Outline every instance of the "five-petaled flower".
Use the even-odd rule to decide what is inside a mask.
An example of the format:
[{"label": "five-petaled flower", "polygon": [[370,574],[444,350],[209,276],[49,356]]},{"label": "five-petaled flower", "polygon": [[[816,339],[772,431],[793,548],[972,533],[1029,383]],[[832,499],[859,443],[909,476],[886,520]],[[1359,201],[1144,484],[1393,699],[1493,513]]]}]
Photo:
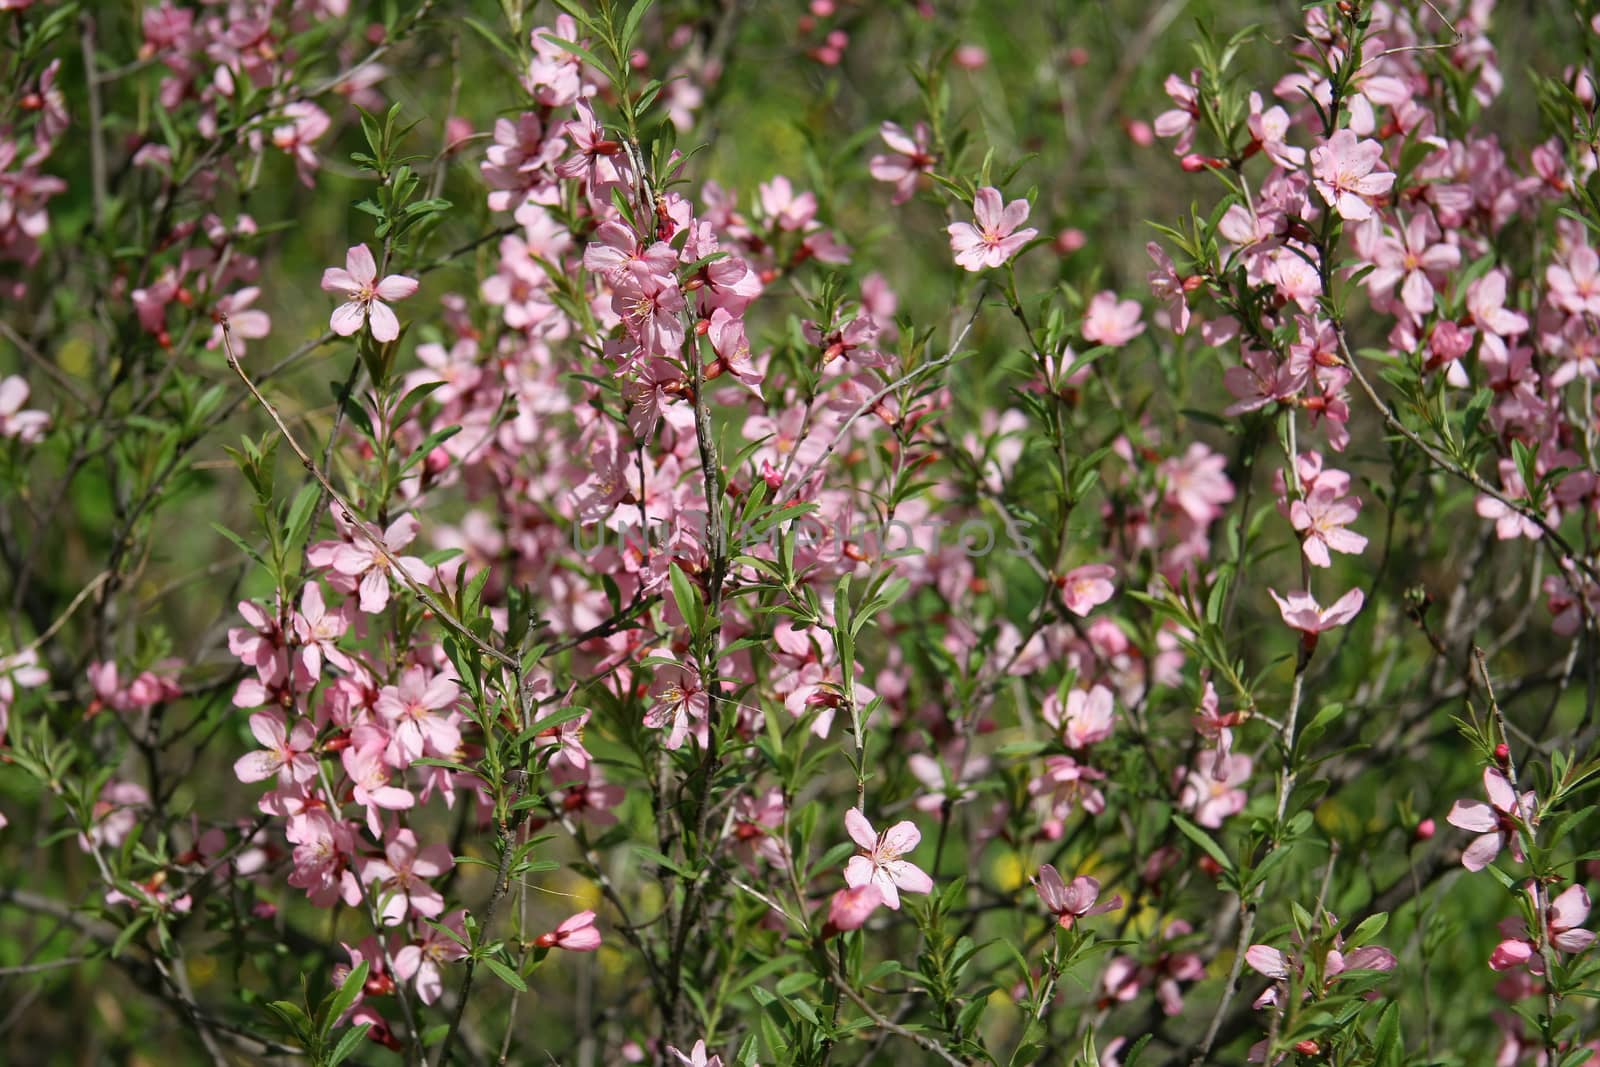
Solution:
[{"label": "five-petaled flower", "polygon": [[1087,564],[1074,569],[1058,580],[1067,609],[1080,617],[1088,615],[1093,608],[1111,599],[1115,592],[1113,581],[1117,574],[1115,567],[1104,564]]},{"label": "five-petaled flower", "polygon": [[1269,593],[1277,603],[1285,624],[1311,638],[1320,633],[1347,623],[1358,614],[1364,603],[1364,594],[1360,588],[1353,588],[1326,609],[1320,607],[1310,592],[1292,592],[1286,598],[1270,588]]},{"label": "five-petaled flower", "polygon": [[246,783],[257,782],[276,775],[280,784],[286,788],[309,782],[317,777],[318,761],[312,750],[315,743],[315,728],[309,720],[299,719],[288,729],[282,714],[276,711],[265,711],[252,714],[249,719],[251,731],[263,748],[240,757],[234,764],[234,771],[239,780]]},{"label": "five-petaled flower", "polygon": [[401,275],[388,275],[378,281],[376,263],[369,248],[364,243],[348,249],[345,268],[329,267],[324,272],[320,287],[325,291],[344,294],[348,301],[334,311],[330,319],[330,328],[339,336],[350,336],[359,331],[365,322],[369,322],[373,339],[379,342],[394,341],[399,335],[399,321],[385,302],[407,298],[416,292],[419,284],[416,279]]},{"label": "five-petaled flower", "polygon": [[881,834],[876,833],[870,823],[858,808],[852,808],[846,813],[845,824],[850,837],[864,850],[864,854],[852,857],[845,867],[845,880],[852,889],[873,883],[881,891],[884,905],[898,911],[900,890],[913,893],[929,893],[933,886],[931,878],[917,866],[901,857],[915,849],[920,841],[920,831],[909,819],[896,824]]},{"label": "five-petaled flower", "polygon": [[974,202],[975,225],[971,223],[954,223],[947,227],[956,263],[969,271],[975,272],[1003,265],[1024,245],[1039,233],[1035,228],[1017,229],[1028,218],[1030,207],[1026,200],[1018,198],[1003,206],[1000,191],[992,186],[977,190]]},{"label": "five-petaled flower", "polygon": [[1521,830],[1532,823],[1535,810],[1535,793],[1530,790],[1518,797],[1506,774],[1497,767],[1485,767],[1483,775],[1484,786],[1490,803],[1474,800],[1456,800],[1447,816],[1447,821],[1455,827],[1480,834],[1462,854],[1462,864],[1470,871],[1479,871],[1494,860],[1502,848],[1509,847],[1514,858],[1520,862],[1523,858],[1519,837]]},{"label": "five-petaled flower", "polygon": [[1346,221],[1362,221],[1371,217],[1374,211],[1369,199],[1381,196],[1391,190],[1396,178],[1395,173],[1375,169],[1383,157],[1383,145],[1372,139],[1360,141],[1352,131],[1344,129],[1336,132],[1327,143],[1311,150],[1311,161],[1316,188],[1326,203]]},{"label": "five-petaled flower", "polygon": [[1045,908],[1057,917],[1058,926],[1068,930],[1077,920],[1119,909],[1123,902],[1120,894],[1107,901],[1097,903],[1100,889],[1099,881],[1091,877],[1080,874],[1067,884],[1053,865],[1043,864],[1033,884]]},{"label": "five-petaled flower", "polygon": [[874,179],[895,184],[895,192],[890,202],[898,206],[909,200],[914,193],[919,176],[932,170],[935,158],[928,146],[930,132],[925,123],[917,123],[911,135],[895,123],[885,121],[880,128],[880,135],[891,151],[887,154],[876,155],[870,160],[869,171]]},{"label": "five-petaled flower", "polygon": [[388,838],[383,859],[365,859],[362,869],[362,880],[364,884],[380,883],[376,894],[384,925],[398,925],[409,913],[427,918],[435,918],[444,912],[444,900],[439,890],[428,880],[443,874],[454,866],[454,860],[448,847],[440,842],[420,847],[413,830],[400,828]]}]

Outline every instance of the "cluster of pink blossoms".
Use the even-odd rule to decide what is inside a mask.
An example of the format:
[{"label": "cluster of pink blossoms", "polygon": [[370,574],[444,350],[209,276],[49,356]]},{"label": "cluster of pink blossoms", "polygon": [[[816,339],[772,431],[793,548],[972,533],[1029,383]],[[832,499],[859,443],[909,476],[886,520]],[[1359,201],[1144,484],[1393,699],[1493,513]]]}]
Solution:
[{"label": "cluster of pink blossoms", "polygon": [[[0,263],[29,267],[40,261],[39,239],[50,230],[49,202],[69,188],[63,179],[42,171],[70,123],[65,98],[58,81],[62,63],[58,58],[45,67],[18,102],[15,124],[8,118],[0,119]],[[0,377],[0,438],[13,438],[30,445],[40,440],[50,422],[47,412],[24,409],[30,390],[27,380],[19,376]],[[0,278],[0,299],[19,302],[28,294],[25,281]]]},{"label": "cluster of pink blossoms", "polygon": [[[1265,334],[1224,317],[1202,324],[1208,344],[1239,338],[1239,365],[1228,369],[1225,383],[1236,398],[1229,415],[1282,406],[1304,412],[1337,452],[1348,443],[1348,348],[1317,308],[1323,285],[1313,231],[1323,209],[1343,219],[1354,266],[1393,352],[1420,354],[1426,376],[1440,375],[1451,389],[1487,386],[1494,392],[1486,417],[1501,446],[1498,488],[1516,507],[1484,494],[1476,501],[1479,514],[1494,521],[1499,538],[1540,538],[1544,529],[1528,516],[1535,496],[1513,459],[1513,445],[1530,450],[1538,477],[1550,479],[1539,495],[1541,515],[1552,528],[1568,514],[1600,511],[1600,488],[1575,451],[1597,414],[1592,401],[1571,386],[1600,376],[1600,335],[1595,329],[1600,260],[1583,225],[1562,219],[1539,286],[1516,292],[1506,266],[1494,261],[1497,239],[1510,223],[1535,214],[1588,175],[1571,172],[1556,140],[1536,147],[1520,174],[1492,135],[1456,140],[1440,129],[1426,94],[1431,83],[1416,47],[1441,29],[1393,6],[1378,3],[1353,93],[1347,97],[1348,123],[1328,136],[1308,96],[1326,108],[1332,90],[1309,50],[1307,71],[1285,76],[1274,89],[1284,106],[1264,110],[1254,93],[1246,158],[1261,152],[1271,165],[1247,203],[1231,205],[1218,224],[1226,261],[1244,264],[1248,283],[1273,288],[1294,331],[1282,352],[1262,344]],[[1291,506],[1311,563],[1324,567],[1328,551],[1359,552],[1359,542],[1345,530],[1358,504],[1326,489],[1308,489]],[[1484,34],[1486,18],[1462,14],[1463,35],[1449,53],[1485,104],[1501,87],[1493,47]],[[1176,139],[1175,152],[1197,168],[1218,163],[1191,152],[1199,114],[1196,77],[1166,83],[1175,107],[1157,120],[1156,133]],[[1579,601],[1600,604],[1593,582],[1572,568],[1544,579],[1558,633],[1574,632]],[[1152,286],[1179,332],[1190,324],[1187,296],[1201,279],[1180,277],[1165,253],[1153,247]],[[1350,48],[1319,9],[1311,9],[1306,28],[1317,48],[1336,59]],[[1401,191],[1395,188],[1399,154],[1410,145],[1424,149]],[[1463,285],[1454,281],[1464,264],[1485,262]],[[1313,143],[1309,152],[1288,142],[1298,129]],[[1587,93],[1587,75],[1577,73],[1572,84]]]}]

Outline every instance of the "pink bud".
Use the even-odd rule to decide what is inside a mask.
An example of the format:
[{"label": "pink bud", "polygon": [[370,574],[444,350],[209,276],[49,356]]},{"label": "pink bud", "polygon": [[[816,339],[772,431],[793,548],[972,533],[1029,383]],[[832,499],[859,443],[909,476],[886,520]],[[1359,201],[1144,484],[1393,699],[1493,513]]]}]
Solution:
[{"label": "pink bud", "polygon": [[447,119],[445,128],[446,152],[454,152],[462,143],[473,135],[474,129],[470,120],[459,116],[453,116]]},{"label": "pink bud", "polygon": [[1415,829],[1414,834],[1415,840],[1420,841],[1426,841],[1431,839],[1434,835],[1436,827],[1435,822],[1432,818],[1428,818],[1421,821]]},{"label": "pink bud", "polygon": [[979,70],[988,63],[988,55],[985,49],[980,46],[972,44],[963,44],[955,49],[952,58],[956,66],[971,71]]},{"label": "pink bud", "polygon": [[1087,239],[1085,234],[1078,228],[1064,228],[1057,234],[1054,244],[1056,251],[1063,256],[1071,254],[1085,246]]}]

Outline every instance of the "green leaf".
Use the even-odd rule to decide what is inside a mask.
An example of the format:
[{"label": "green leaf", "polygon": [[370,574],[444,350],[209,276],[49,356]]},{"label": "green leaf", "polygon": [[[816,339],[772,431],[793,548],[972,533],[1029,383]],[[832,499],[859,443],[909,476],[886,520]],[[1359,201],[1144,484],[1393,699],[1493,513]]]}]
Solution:
[{"label": "green leaf", "polygon": [[301,1006],[286,1000],[272,1001],[266,1005],[283,1023],[286,1029],[299,1039],[309,1044],[311,1038],[315,1036],[309,1017]]},{"label": "green leaf", "polygon": [[622,51],[628,51],[641,20],[652,4],[652,0],[636,0],[625,20],[619,39]]},{"label": "green leaf", "polygon": [[505,40],[501,34],[478,19],[467,15],[458,16],[488,43],[518,66],[522,65],[523,61],[511,44]]},{"label": "green leaf", "polygon": [[122,929],[115,940],[110,951],[111,958],[116,959],[150,921],[149,915],[140,915]]},{"label": "green leaf", "polygon": [[670,581],[676,605],[681,615],[694,633],[698,635],[703,629],[703,612],[698,591],[676,562],[670,564]]},{"label": "green leaf", "polygon": [[595,69],[605,75],[608,80],[615,84],[621,80],[612,73],[609,66],[588,50],[573,42],[560,39],[549,33],[542,33],[540,39],[576,56]]},{"label": "green leaf", "polygon": [[1388,920],[1388,913],[1382,912],[1366,917],[1356,928],[1347,940],[1347,945],[1351,948],[1358,947],[1369,943],[1386,927]]},{"label": "green leaf", "polygon": [[371,1026],[367,1023],[362,1023],[351,1028],[347,1029],[326,1060],[327,1067],[336,1067],[352,1055],[365,1037]]},{"label": "green leaf", "polygon": [[1375,1067],[1400,1067],[1404,1062],[1404,1053],[1401,1041],[1398,1003],[1390,1002],[1382,1011],[1376,1031],[1375,1047]]},{"label": "green leaf", "polygon": [[263,566],[267,566],[266,562],[257,550],[240,536],[221,524],[212,521],[211,528],[223,536],[257,563]]},{"label": "green leaf", "polygon": [[319,1020],[318,1033],[325,1037],[331,1033],[335,1024],[355,1002],[361,994],[369,972],[369,965],[365,960],[351,969],[342,985],[329,996]]},{"label": "green leaf", "polygon": [[494,957],[485,956],[482,960],[483,964],[506,984],[519,992],[526,992],[528,987],[520,975],[512,968]]},{"label": "green leaf", "polygon": [[1174,814],[1173,823],[1183,834],[1200,847],[1226,871],[1232,872],[1234,868],[1233,862],[1219,844],[1205,831],[1182,816]]}]

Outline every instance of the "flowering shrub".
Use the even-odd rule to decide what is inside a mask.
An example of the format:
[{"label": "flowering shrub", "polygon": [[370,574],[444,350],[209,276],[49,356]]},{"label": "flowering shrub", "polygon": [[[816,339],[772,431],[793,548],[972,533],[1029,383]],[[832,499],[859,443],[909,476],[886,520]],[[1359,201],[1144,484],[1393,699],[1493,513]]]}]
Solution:
[{"label": "flowering shrub", "polygon": [[237,0],[124,4],[0,0],[6,86],[0,122],[0,563],[0,787],[7,1059],[34,1062],[44,1047],[159,1062],[822,1064],[1583,1064],[1600,1048],[1590,907],[1600,720],[1600,122],[1593,74],[1600,16],[1588,1],[1491,22],[1492,0],[1330,1],[1222,35],[1235,9],[1181,29],[1178,5],[1061,5],[1007,15],[827,0],[807,4]]}]

